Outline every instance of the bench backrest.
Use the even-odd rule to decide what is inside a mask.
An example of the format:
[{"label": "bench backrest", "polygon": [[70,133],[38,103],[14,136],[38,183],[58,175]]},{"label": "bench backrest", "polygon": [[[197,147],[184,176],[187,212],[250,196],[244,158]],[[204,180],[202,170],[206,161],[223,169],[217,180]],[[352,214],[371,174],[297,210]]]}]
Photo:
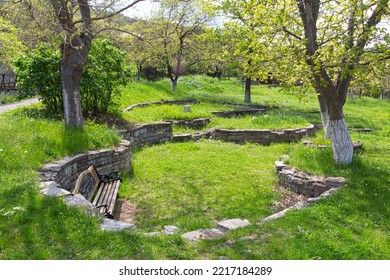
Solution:
[{"label": "bench backrest", "polygon": [[72,194],[76,194],[81,193],[84,197],[90,201],[92,201],[94,195],[101,181],[96,169],[93,165],[89,165],[91,166],[86,170],[81,173],[78,178],[76,182],[75,187]]}]

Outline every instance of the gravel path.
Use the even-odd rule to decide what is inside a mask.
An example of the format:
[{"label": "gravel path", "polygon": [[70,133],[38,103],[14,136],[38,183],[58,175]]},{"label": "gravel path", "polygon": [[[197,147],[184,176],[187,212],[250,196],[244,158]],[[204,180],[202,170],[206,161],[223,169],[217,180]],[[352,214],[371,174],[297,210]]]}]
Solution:
[{"label": "gravel path", "polygon": [[32,98],[34,99],[23,100],[19,102],[12,103],[1,105],[0,106],[0,114],[17,108],[20,107],[27,106],[40,102],[38,98]]}]

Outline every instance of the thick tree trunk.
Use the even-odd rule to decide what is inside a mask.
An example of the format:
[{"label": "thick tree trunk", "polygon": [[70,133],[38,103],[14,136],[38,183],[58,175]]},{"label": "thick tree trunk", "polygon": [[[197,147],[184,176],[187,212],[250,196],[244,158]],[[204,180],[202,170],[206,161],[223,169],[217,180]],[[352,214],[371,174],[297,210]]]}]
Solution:
[{"label": "thick tree trunk", "polygon": [[172,82],[172,90],[175,91],[177,90],[177,81],[178,80],[174,79],[170,82]]},{"label": "thick tree trunk", "polygon": [[247,76],[245,82],[245,91],[244,102],[249,103],[251,103],[251,85],[252,81],[251,77]]},{"label": "thick tree trunk", "polygon": [[353,145],[346,123],[343,112],[343,105],[342,98],[338,98],[340,94],[346,94],[346,92],[338,92],[336,88],[332,87],[328,88],[327,95],[325,96],[326,102],[328,106],[328,111],[327,132],[332,143],[333,156],[336,164],[349,164],[352,162],[353,154]]},{"label": "thick tree trunk", "polygon": [[62,65],[61,69],[62,87],[64,111],[65,127],[83,127],[83,122],[81,102],[80,89],[80,85],[82,70],[78,69],[76,70],[69,62]]},{"label": "thick tree trunk", "polygon": [[337,120],[330,120],[328,125],[329,129],[329,133],[332,143],[332,147],[334,159],[337,164],[349,164],[352,162],[353,152],[353,144],[349,133],[347,127],[346,122],[344,118]]}]

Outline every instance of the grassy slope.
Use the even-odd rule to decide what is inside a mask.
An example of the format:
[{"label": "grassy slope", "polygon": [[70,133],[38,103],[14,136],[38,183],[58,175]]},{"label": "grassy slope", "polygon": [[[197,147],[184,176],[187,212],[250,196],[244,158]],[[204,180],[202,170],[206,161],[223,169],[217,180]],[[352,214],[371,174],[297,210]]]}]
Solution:
[{"label": "grassy slope", "polygon": [[[352,133],[353,141],[362,140],[366,148],[364,154],[356,157],[351,167],[337,167],[332,164],[330,151],[317,151],[304,147],[300,144],[288,145],[274,145],[256,148],[255,156],[262,150],[269,166],[264,169],[266,174],[266,185],[272,185],[275,179],[271,174],[272,163],[281,152],[291,154],[291,164],[304,170],[329,175],[341,175],[349,178],[348,186],[330,198],[305,209],[289,213],[285,218],[261,226],[256,225],[229,233],[225,238],[193,244],[185,242],[177,235],[148,238],[136,233],[122,232],[113,233],[101,232],[97,220],[61,203],[58,199],[43,197],[37,194],[37,170],[43,163],[77,151],[81,145],[83,150],[113,145],[117,140],[107,128],[92,126],[78,136],[81,141],[72,141],[75,134],[64,132],[59,122],[20,116],[16,117],[9,114],[0,117],[0,259],[200,259],[224,256],[234,259],[390,259],[389,214],[389,179],[390,107],[389,103],[363,98],[348,102],[346,109],[347,122],[352,127],[373,127],[377,130],[372,134]],[[123,108],[133,103],[166,99],[195,97],[199,99],[230,100],[242,102],[241,86],[234,81],[218,82],[210,79],[190,77],[179,81],[179,93],[170,93],[168,82],[134,84],[124,90],[125,94],[120,103]],[[255,87],[253,97],[255,103],[281,106],[280,111],[298,113],[310,122],[320,122],[319,115],[308,113],[318,108],[314,99],[304,105],[291,95],[283,95],[275,89]],[[233,155],[241,150],[252,150],[252,145],[237,146],[218,142],[211,145],[206,142],[158,146],[135,153],[135,163],[142,158],[171,151],[168,155],[190,150],[219,150]],[[136,166],[135,175],[146,170],[150,161]],[[216,205],[212,213],[224,217],[229,217]],[[254,221],[267,214],[268,208],[262,208],[261,213],[253,215]],[[160,225],[174,221],[167,210],[167,220],[163,220]],[[159,227],[159,221],[153,220],[146,227]],[[320,134],[311,140],[320,143],[325,143]],[[199,225],[206,225],[210,221],[208,216],[205,222],[200,219]],[[131,190],[123,190],[121,196],[129,196]],[[195,183],[201,177],[192,177]],[[259,159],[259,165],[263,166],[263,159]],[[165,180],[164,175],[156,174],[161,178]],[[196,210],[196,203],[190,207]],[[188,223],[189,228],[196,225]],[[207,157],[202,160],[207,164]]]}]

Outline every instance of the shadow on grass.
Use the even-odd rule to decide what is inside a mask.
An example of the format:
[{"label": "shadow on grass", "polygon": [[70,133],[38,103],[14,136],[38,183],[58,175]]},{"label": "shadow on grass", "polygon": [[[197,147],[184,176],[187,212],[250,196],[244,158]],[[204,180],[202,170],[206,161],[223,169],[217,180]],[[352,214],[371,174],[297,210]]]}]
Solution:
[{"label": "shadow on grass", "polygon": [[153,253],[140,235],[124,231],[115,233],[99,230],[100,220],[85,214],[77,208],[68,206],[61,202],[59,198],[45,197],[37,194],[36,189],[26,185],[20,185],[3,192],[1,196],[14,198],[5,204],[1,203],[1,207],[12,209],[17,205],[17,211],[5,217],[1,217],[0,226],[1,237],[0,244],[0,259],[19,259],[23,260],[48,259],[134,259],[142,259],[153,258]]}]

